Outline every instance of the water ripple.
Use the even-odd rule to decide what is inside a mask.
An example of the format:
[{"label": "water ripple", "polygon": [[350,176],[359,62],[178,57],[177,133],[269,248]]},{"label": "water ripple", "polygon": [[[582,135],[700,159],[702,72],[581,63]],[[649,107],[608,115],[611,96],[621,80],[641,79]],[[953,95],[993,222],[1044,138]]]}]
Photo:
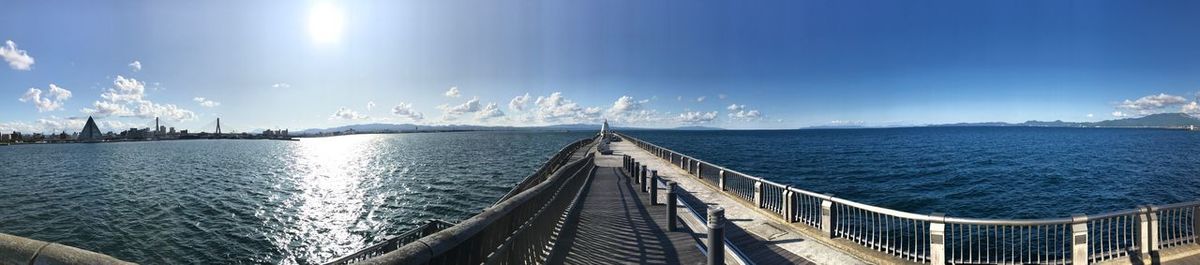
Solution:
[{"label": "water ripple", "polygon": [[525,132],[476,132],[392,135],[364,135],[309,139],[297,142],[205,140],[98,144],[0,146],[0,165],[19,165],[0,167],[0,232],[62,243],[109,254],[122,259],[148,264],[316,264],[380,241],[430,218],[461,220],[491,204],[559,148],[589,133]]}]

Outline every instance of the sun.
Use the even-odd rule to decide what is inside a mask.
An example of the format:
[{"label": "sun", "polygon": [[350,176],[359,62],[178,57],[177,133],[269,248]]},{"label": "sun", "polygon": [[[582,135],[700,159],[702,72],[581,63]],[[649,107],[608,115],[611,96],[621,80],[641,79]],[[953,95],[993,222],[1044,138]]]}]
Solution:
[{"label": "sun", "polygon": [[341,36],[344,24],[344,17],[341,9],[329,2],[321,2],[315,4],[311,9],[309,15],[308,25],[310,36],[314,41],[321,43],[330,43],[337,42]]}]

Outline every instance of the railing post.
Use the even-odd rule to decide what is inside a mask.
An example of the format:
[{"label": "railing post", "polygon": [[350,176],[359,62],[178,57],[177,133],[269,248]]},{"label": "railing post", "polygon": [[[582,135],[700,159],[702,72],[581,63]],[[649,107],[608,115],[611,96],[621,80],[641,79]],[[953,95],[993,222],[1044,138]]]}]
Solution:
[{"label": "railing post", "polygon": [[622,158],[622,170],[625,170],[625,172],[628,172],[629,164],[629,156],[627,155],[623,155]]},{"label": "railing post", "polygon": [[1149,257],[1150,246],[1149,223],[1149,211],[1148,207],[1144,206],[1139,206],[1139,210],[1138,221],[1140,239],[1138,243],[1138,247],[1140,250],[1141,258],[1145,258]]},{"label": "railing post", "polygon": [[760,179],[756,179],[754,183],[754,200],[759,209],[764,207],[764,199],[762,195],[763,183]]},{"label": "railing post", "polygon": [[640,183],[641,181],[639,168],[641,168],[641,166],[640,162],[635,161],[633,164],[633,168],[631,170],[632,174],[631,175],[634,179],[635,183]]},{"label": "railing post", "polygon": [[833,203],[831,199],[833,197],[828,195],[824,198],[822,198],[821,205],[821,224],[820,228],[825,236],[830,238],[834,238],[833,227],[832,228],[833,222],[832,209]]},{"label": "railing post", "polygon": [[1151,206],[1148,212],[1149,218],[1149,223],[1150,245],[1150,252],[1158,252],[1160,243],[1159,230],[1159,218],[1157,209],[1156,209]]},{"label": "railing post", "polygon": [[783,205],[784,209],[783,211],[784,219],[789,223],[794,222],[794,192],[790,188],[790,186],[786,186],[783,193]]},{"label": "railing post", "polygon": [[703,177],[701,173],[701,169],[703,168],[700,161],[696,161],[695,174],[695,176],[699,179],[703,179]]},{"label": "railing post", "polygon": [[640,165],[641,171],[639,175],[640,184],[640,189],[642,192],[646,192],[647,184],[647,167],[644,165]]},{"label": "railing post", "polygon": [[1084,214],[1077,214],[1072,216],[1072,224],[1071,228],[1072,238],[1072,264],[1088,264],[1089,251],[1088,246],[1088,217]]},{"label": "railing post", "polygon": [[677,230],[677,209],[678,205],[677,198],[677,183],[675,182],[668,183],[667,196],[667,207],[668,205],[667,213],[668,231],[672,232]]},{"label": "railing post", "polygon": [[930,230],[929,239],[930,244],[929,248],[930,252],[930,265],[946,265],[945,240],[945,229],[944,214],[940,213],[934,213],[929,215],[935,220],[929,223]]},{"label": "railing post", "polygon": [[719,172],[719,187],[721,191],[726,191],[726,176],[725,171],[726,170],[722,169]]},{"label": "railing post", "polygon": [[649,183],[650,205],[658,205],[658,177],[657,170],[652,170],[651,173]]},{"label": "railing post", "polygon": [[723,265],[724,263],[724,220],[724,209],[719,207],[710,208],[708,212],[707,235],[707,264],[712,265]]},{"label": "railing post", "polygon": [[[1193,235],[1196,236],[1200,237],[1200,205],[1196,205],[1198,206],[1193,207]],[[1197,242],[1200,242],[1200,240],[1197,240]]]}]

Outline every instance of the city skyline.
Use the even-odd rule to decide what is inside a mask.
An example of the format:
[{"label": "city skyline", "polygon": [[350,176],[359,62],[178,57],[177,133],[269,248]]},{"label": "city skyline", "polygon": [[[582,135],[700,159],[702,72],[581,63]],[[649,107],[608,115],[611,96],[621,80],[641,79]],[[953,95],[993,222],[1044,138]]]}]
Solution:
[{"label": "city skyline", "polygon": [[228,130],[303,129],[367,123],[461,124],[499,126],[531,126],[612,121],[614,126],[664,128],[695,125],[728,128],[794,128],[828,125],[898,126],[963,122],[1020,122],[1028,120],[1096,121],[1166,112],[1200,113],[1200,51],[1200,19],[1188,13],[1200,4],[1186,1],[1139,3],[1100,1],[1081,6],[1066,2],[941,2],[934,4],[851,2],[790,2],[731,5],[677,1],[638,5],[625,1],[571,4],[543,1],[511,5],[490,2],[444,1],[429,3],[354,1],[168,3],[164,2],[16,1],[0,19],[0,58],[0,103],[0,131],[77,133],[90,115],[104,132],[152,126],[158,116],[169,126],[205,132],[219,116]]}]

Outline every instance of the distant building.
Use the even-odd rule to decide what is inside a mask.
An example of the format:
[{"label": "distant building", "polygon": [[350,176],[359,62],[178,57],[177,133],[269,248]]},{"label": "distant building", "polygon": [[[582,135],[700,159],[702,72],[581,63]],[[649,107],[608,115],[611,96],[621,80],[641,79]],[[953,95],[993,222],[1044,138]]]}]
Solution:
[{"label": "distant building", "polygon": [[104,140],[104,135],[98,128],[92,117],[89,117],[82,131],[78,135],[77,140],[83,142],[98,142]]},{"label": "distant building", "polygon": [[10,142],[11,140],[11,135],[9,134],[0,134],[0,142]]}]

